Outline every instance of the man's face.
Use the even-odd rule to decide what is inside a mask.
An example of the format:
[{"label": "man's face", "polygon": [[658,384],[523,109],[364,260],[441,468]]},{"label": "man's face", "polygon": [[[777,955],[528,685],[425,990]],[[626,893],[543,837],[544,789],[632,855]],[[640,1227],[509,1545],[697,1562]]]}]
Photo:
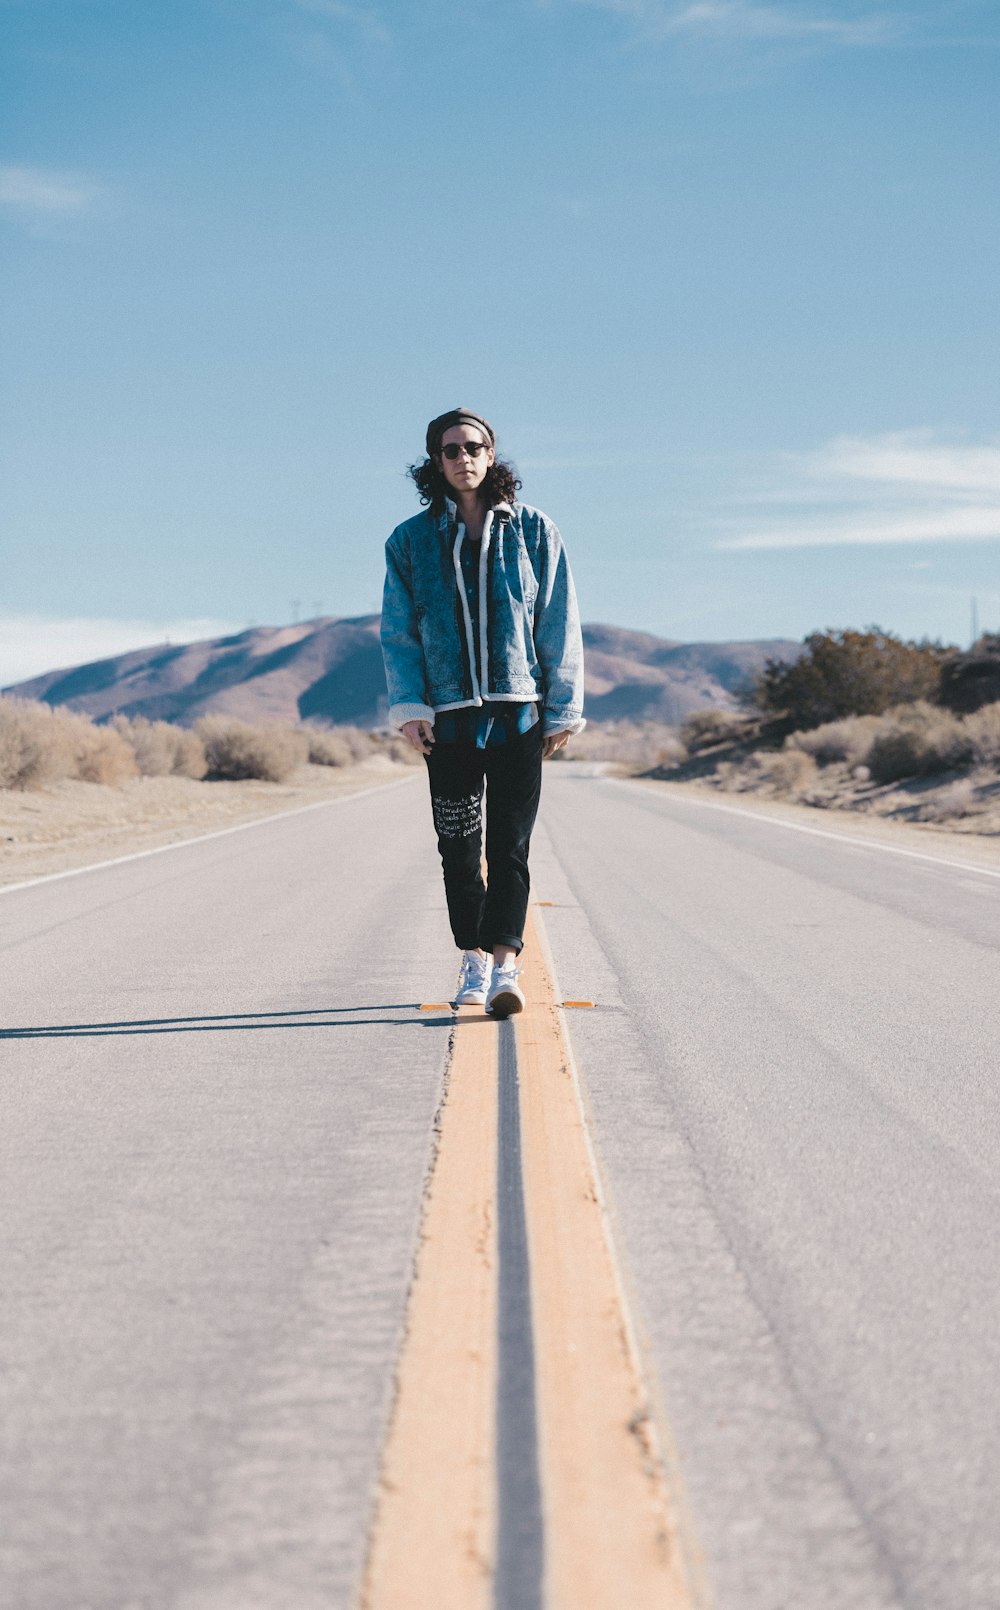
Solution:
[{"label": "man's face", "polygon": [[[480,487],[495,457],[493,449],[488,445],[482,432],[473,425],[459,424],[448,429],[443,435],[441,449],[437,462],[453,492],[468,493]],[[464,449],[471,445],[471,452]]]}]

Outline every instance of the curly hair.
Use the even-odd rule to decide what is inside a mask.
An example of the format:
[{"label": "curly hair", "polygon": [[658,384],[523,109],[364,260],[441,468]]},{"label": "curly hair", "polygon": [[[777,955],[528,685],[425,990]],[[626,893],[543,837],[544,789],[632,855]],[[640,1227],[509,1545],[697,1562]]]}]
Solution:
[{"label": "curly hair", "polygon": [[[431,457],[427,457],[420,463],[409,466],[407,473],[416,485],[422,504],[431,506],[432,510],[439,512],[444,506],[445,497],[452,491],[443,473]],[[498,457],[489,468],[479,490],[488,508],[500,502],[513,501],[522,484],[514,466]]]}]

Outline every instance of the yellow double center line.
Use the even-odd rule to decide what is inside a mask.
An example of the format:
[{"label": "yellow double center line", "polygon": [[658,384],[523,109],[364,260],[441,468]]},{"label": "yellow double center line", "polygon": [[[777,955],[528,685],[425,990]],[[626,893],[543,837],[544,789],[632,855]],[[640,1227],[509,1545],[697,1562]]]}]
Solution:
[{"label": "yellow double center line", "polygon": [[536,919],[529,922],[522,962],[528,1007],[499,1026],[474,1008],[458,1014],[429,1187],[361,1600],[363,1610],[685,1610],[697,1602],[658,1449],[610,1239],[576,1079]]}]

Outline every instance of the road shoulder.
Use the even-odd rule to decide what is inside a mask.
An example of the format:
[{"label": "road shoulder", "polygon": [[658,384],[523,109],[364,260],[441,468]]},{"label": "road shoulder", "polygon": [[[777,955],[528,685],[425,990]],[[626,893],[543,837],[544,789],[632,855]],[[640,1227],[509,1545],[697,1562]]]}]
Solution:
[{"label": "road shoulder", "polygon": [[100,864],[128,855],[187,842],[203,835],[319,804],[419,775],[416,769],[377,756],[348,767],[334,768],[310,765],[299,768],[285,784],[260,781],[204,782],[182,777],[142,777],[119,787],[69,780],[35,791],[0,790],[0,887]]},{"label": "road shoulder", "polygon": [[957,864],[974,865],[1000,871],[1000,838],[967,832],[961,834],[923,824],[898,822],[879,817],[822,809],[769,797],[729,793],[691,783],[674,783],[652,778],[615,779],[630,786],[667,794],[690,803],[766,818],[848,839],[861,840],[941,858]]}]

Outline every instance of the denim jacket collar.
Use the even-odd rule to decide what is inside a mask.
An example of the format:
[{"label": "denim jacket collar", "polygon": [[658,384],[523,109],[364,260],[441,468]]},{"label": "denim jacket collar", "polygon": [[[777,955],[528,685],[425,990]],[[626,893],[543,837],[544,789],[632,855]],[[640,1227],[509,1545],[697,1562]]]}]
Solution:
[{"label": "denim jacket collar", "polygon": [[[450,530],[454,530],[458,523],[458,507],[455,501],[446,497],[443,511],[437,519],[437,527],[440,533],[445,534]],[[501,501],[493,505],[490,512],[512,518],[514,510],[511,504],[506,501]]]}]

